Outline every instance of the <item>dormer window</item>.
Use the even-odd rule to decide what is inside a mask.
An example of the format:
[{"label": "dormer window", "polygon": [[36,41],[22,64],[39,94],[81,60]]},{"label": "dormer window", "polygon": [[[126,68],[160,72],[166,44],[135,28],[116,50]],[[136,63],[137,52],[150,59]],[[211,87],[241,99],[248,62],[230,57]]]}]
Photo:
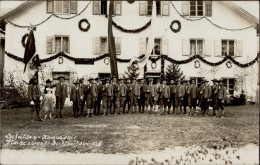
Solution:
[{"label": "dormer window", "polygon": [[77,14],[77,1],[59,1],[47,0],[47,13],[64,14]]}]

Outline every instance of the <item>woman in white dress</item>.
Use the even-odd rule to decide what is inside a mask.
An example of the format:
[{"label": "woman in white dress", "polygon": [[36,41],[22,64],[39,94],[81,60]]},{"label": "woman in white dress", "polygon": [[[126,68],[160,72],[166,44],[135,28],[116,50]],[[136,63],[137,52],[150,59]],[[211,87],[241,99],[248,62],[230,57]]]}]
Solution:
[{"label": "woman in white dress", "polygon": [[52,114],[54,110],[55,101],[55,97],[53,93],[53,89],[51,87],[51,82],[52,82],[49,78],[46,82],[46,84],[44,92],[44,96],[42,104],[42,109],[44,113],[45,114],[44,119],[48,119],[47,118],[49,112],[49,116],[51,120],[52,118]]}]

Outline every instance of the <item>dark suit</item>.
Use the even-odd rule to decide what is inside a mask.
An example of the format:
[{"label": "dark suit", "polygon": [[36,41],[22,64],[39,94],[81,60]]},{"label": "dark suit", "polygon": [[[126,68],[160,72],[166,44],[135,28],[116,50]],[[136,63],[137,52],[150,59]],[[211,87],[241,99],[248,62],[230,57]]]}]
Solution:
[{"label": "dark suit", "polygon": [[95,103],[94,112],[95,115],[99,115],[100,111],[100,107],[102,98],[102,83],[101,83],[97,85],[97,99]]},{"label": "dark suit", "polygon": [[212,94],[211,89],[211,87],[207,86],[203,86],[202,91],[202,95],[201,93],[202,97],[202,104],[201,102],[202,115],[208,115],[209,103],[209,99],[210,99]]},{"label": "dark suit", "polygon": [[148,84],[150,85],[146,85],[146,103],[145,103],[147,107],[150,105],[151,110],[150,108],[150,113],[151,113],[153,108],[154,102],[155,92],[156,94],[155,88],[153,84]]},{"label": "dark suit", "polygon": [[86,86],[84,84],[80,84],[80,87],[81,91],[80,89],[81,95],[80,93],[81,97],[81,101],[80,99],[81,104],[80,108],[81,106],[81,110],[80,114],[81,116],[84,110],[86,99],[86,95],[87,97],[86,92]]},{"label": "dark suit", "polygon": [[115,94],[116,100],[117,109],[116,110],[118,114],[120,114],[122,109],[123,112],[123,108],[127,93],[127,88],[125,84],[119,84],[118,87],[119,87],[119,91]]},{"label": "dark suit", "polygon": [[81,93],[82,95],[81,88],[79,87],[77,88],[76,86],[72,86],[71,89],[70,96],[70,100],[73,101],[73,113],[74,117],[78,117],[78,113],[80,109],[81,104],[80,99],[81,101],[81,95],[82,97]]},{"label": "dark suit", "polygon": [[141,84],[139,85],[140,89],[140,93],[139,104],[139,111],[140,113],[144,113],[145,102],[146,98],[145,100],[146,92],[145,94],[146,89],[146,85],[145,84]]},{"label": "dark suit", "polygon": [[160,110],[161,112],[164,108],[164,110],[163,114],[165,114],[166,109],[168,105],[168,102],[170,98],[170,90],[169,86],[165,85],[161,85],[160,88],[161,93],[160,96],[159,100],[160,106]]},{"label": "dark suit", "polygon": [[213,85],[212,88],[212,102],[211,102],[213,109],[213,116],[217,115],[216,114],[215,110],[218,108],[218,89],[219,91],[218,87],[219,89],[218,85]]},{"label": "dark suit", "polygon": [[197,86],[194,84],[195,85],[191,85],[190,92],[191,105],[190,105],[192,109],[191,114],[193,115],[196,109],[197,104],[198,90]]},{"label": "dark suit", "polygon": [[66,97],[67,99],[68,90],[67,86],[64,82],[62,85],[59,81],[59,83],[57,83],[51,86],[51,87],[55,87],[56,88],[55,92],[56,98],[56,116],[57,114],[57,109],[60,109],[60,115],[62,115],[62,109],[64,108],[64,104]]},{"label": "dark suit", "polygon": [[[219,106],[218,105],[217,110],[219,110],[219,107],[220,107],[223,112],[224,108],[222,101],[226,99],[227,97],[226,87],[224,86],[219,86],[218,93],[218,102]],[[222,115],[223,117],[223,113],[222,111]]]},{"label": "dark suit", "polygon": [[125,113],[125,110],[127,104],[128,106],[128,111],[126,112],[129,112],[130,106],[130,88],[131,84],[126,84],[127,90],[126,98],[124,104],[123,109],[123,113]]},{"label": "dark suit", "polygon": [[169,110],[169,113],[171,108],[172,106],[173,108],[173,115],[175,112],[175,108],[176,104],[175,101],[176,89],[176,85],[171,85],[169,86],[170,90],[170,94],[169,107],[168,106]]},{"label": "dark suit", "polygon": [[112,103],[111,101],[113,100],[111,100],[113,96],[113,86],[109,84],[106,84],[102,86],[102,107],[104,111],[104,115],[107,115],[108,111],[108,109],[110,109]]},{"label": "dark suit", "polygon": [[36,85],[32,84],[28,86],[28,98],[34,102],[34,106],[33,106],[32,111],[33,113],[36,109],[37,112],[40,111],[40,99],[41,93],[39,85]]},{"label": "dark suit", "polygon": [[183,103],[184,110],[184,114],[186,114],[186,110],[187,106],[190,107],[190,92],[191,88],[190,85],[184,85],[184,95],[182,105]]},{"label": "dark suit", "polygon": [[177,85],[176,88],[176,95],[175,100],[176,106],[178,109],[177,113],[182,113],[182,101],[185,93],[184,86],[180,84],[181,85]]},{"label": "dark suit", "polygon": [[94,108],[95,103],[97,96],[97,88],[95,84],[90,84],[86,86],[86,105],[88,109],[90,109]]}]

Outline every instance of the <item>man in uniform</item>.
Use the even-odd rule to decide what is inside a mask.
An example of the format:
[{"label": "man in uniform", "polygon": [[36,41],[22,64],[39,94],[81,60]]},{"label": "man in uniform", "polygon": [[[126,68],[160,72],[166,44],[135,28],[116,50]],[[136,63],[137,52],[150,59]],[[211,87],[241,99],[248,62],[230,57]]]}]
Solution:
[{"label": "man in uniform", "polygon": [[168,105],[168,104],[170,97],[170,88],[166,85],[166,81],[165,78],[162,82],[162,84],[160,88],[161,93],[160,98],[160,111],[161,111],[159,115],[162,115],[163,114],[164,116]]},{"label": "man in uniform", "polygon": [[224,86],[222,81],[220,80],[219,84],[218,97],[218,103],[219,105],[217,110],[219,110],[219,108],[221,109],[218,114],[219,114],[218,116],[222,118],[224,118],[224,108],[223,104],[225,99],[227,99],[227,94],[226,87]]},{"label": "man in uniform", "polygon": [[116,112],[119,116],[123,110],[123,106],[126,98],[127,88],[125,84],[124,83],[124,79],[119,79],[120,83],[118,87],[119,89],[119,90],[116,94],[116,102],[118,103],[116,103],[118,106],[116,110]]},{"label": "man in uniform", "polygon": [[95,102],[97,98],[97,88],[93,78],[89,78],[89,80],[87,80],[91,83],[87,85],[87,89],[86,94],[87,92],[87,98],[86,96],[87,100],[86,102],[87,104],[87,113],[88,113],[87,117],[92,117],[92,113],[94,108]]},{"label": "man in uniform", "polygon": [[176,85],[174,84],[174,80],[171,80],[170,83],[170,87],[169,85],[170,91],[170,97],[168,109],[168,114],[170,114],[171,107],[173,107],[173,114],[175,114],[175,101],[176,89]]},{"label": "man in uniform", "polygon": [[42,121],[41,117],[40,116],[40,106],[42,94],[40,90],[40,88],[37,82],[37,77],[35,76],[33,76],[31,80],[32,82],[33,83],[28,86],[28,97],[31,102],[33,102],[33,106],[31,112],[31,121],[35,121],[33,119],[33,113],[35,110],[37,115],[38,121]]},{"label": "man in uniform", "polygon": [[95,104],[94,111],[94,115],[99,115],[100,113],[100,109],[102,97],[102,83],[100,79],[101,78],[97,78],[95,79],[97,88],[97,95],[98,93],[97,98]]},{"label": "man in uniform", "polygon": [[176,94],[175,101],[177,109],[177,114],[181,114],[182,112],[182,104],[183,98],[185,91],[183,85],[180,84],[180,80],[176,80],[177,83],[176,88]]},{"label": "man in uniform", "polygon": [[193,108],[189,110],[191,110],[191,115],[196,115],[196,108],[197,104],[198,90],[196,83],[195,85],[195,80],[193,79],[192,78],[191,83],[190,95],[191,103],[191,108]]},{"label": "man in uniform", "polygon": [[218,84],[218,80],[216,79],[211,80],[213,81],[212,92],[212,104],[213,112],[213,116],[216,116],[216,110],[218,106],[218,91],[219,87]]},{"label": "man in uniform", "polygon": [[110,113],[111,113],[115,114],[115,110],[120,107],[119,106],[117,103],[118,103],[116,99],[117,99],[116,96],[116,95],[119,90],[119,86],[117,82],[117,79],[114,75],[112,78],[113,93],[114,94],[113,97],[112,103],[112,107],[110,107]]},{"label": "man in uniform", "polygon": [[145,82],[143,78],[142,78],[138,81],[140,81],[139,87],[140,89],[140,93],[139,106],[139,111],[140,113],[144,113],[145,103],[145,96],[146,86]]},{"label": "man in uniform", "polygon": [[56,114],[55,118],[59,117],[58,116],[58,114],[57,110],[59,109],[60,113],[60,118],[62,118],[62,109],[64,108],[64,104],[66,97],[67,99],[68,93],[68,88],[66,84],[65,86],[64,80],[65,82],[65,77],[62,76],[58,77],[59,81],[59,82],[51,86],[56,88],[55,92],[56,98]]},{"label": "man in uniform", "polygon": [[128,78],[127,77],[126,82],[127,92],[125,102],[124,101],[123,114],[126,112],[125,110],[127,104],[128,106],[127,114],[129,112],[130,108],[130,97],[129,93],[130,93],[131,80]]},{"label": "man in uniform", "polygon": [[111,84],[110,83],[110,79],[106,79],[105,81],[106,81],[102,88],[102,107],[104,112],[103,116],[108,115],[110,108],[112,103],[113,92],[113,88]]},{"label": "man in uniform", "polygon": [[148,111],[148,107],[150,104],[150,114],[152,113],[154,102],[155,93],[155,89],[153,83],[153,78],[150,78],[148,79],[149,83],[146,88],[146,107]]},{"label": "man in uniform", "polygon": [[136,80],[134,77],[132,80],[132,83],[130,87],[130,114],[133,113],[133,109],[136,114],[138,111],[138,100],[140,97],[140,90],[139,86],[136,82]]}]

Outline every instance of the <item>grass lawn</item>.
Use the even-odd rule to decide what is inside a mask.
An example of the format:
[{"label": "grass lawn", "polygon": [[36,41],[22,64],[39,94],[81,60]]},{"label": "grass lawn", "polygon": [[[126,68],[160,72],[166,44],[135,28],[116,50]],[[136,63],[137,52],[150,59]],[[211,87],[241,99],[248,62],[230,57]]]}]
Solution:
[{"label": "grass lawn", "polygon": [[[255,105],[245,105],[247,106],[226,107],[225,114],[225,118],[204,117],[198,116],[170,115],[162,116],[146,114],[137,114],[118,116],[95,116],[91,118],[73,118],[72,113],[70,108],[65,109],[64,119],[50,119],[40,122],[30,122],[30,108],[1,110],[1,134],[2,148],[15,149],[44,149],[53,151],[105,153],[139,153],[145,151],[163,150],[166,148],[172,148],[176,146],[206,146],[211,148],[220,147],[225,147],[226,145],[237,146],[243,146],[249,143],[253,143],[259,145],[259,107]],[[28,142],[52,142],[52,140],[43,139],[44,135],[55,136],[76,136],[74,140],[64,140],[67,142],[77,142],[89,143],[86,145],[66,145],[62,146],[48,144],[44,147],[34,144],[29,145]],[[39,137],[35,140],[23,138],[26,145],[6,143],[8,135],[29,135]],[[56,140],[56,142],[61,142],[61,140]]]}]

